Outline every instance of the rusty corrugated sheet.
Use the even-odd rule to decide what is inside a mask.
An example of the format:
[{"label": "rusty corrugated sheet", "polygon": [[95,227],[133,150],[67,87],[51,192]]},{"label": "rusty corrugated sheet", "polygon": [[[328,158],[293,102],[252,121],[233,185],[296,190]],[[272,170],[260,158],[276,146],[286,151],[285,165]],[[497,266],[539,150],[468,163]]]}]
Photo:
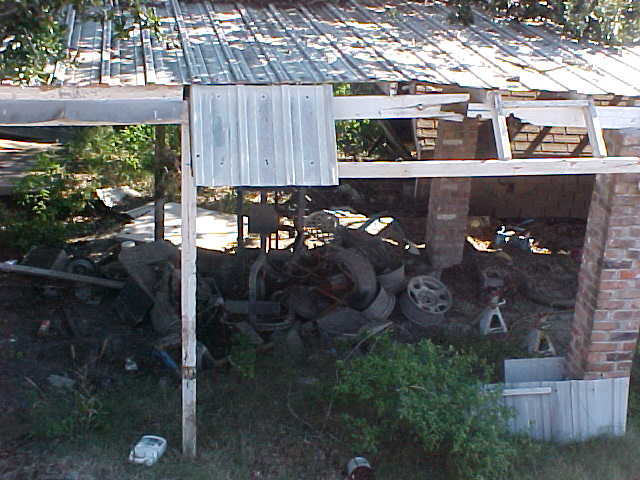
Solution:
[{"label": "rusty corrugated sheet", "polygon": [[190,101],[191,109],[190,118],[192,129],[192,152],[195,168],[196,184],[200,186],[282,186],[293,185],[322,186],[338,184],[335,127],[331,103],[333,94],[331,86],[196,86],[192,88]]},{"label": "rusty corrugated sheet", "polygon": [[253,4],[165,0],[155,8],[161,19],[161,38],[136,28],[128,39],[119,39],[108,15],[101,21],[82,21],[70,14],[69,57],[73,62],[56,67],[56,83],[70,85],[221,84],[298,84],[416,80],[470,87],[524,90],[574,91],[587,94],[611,93],[634,96],[640,95],[640,46],[611,49],[567,41],[544,27],[509,23],[492,19],[478,12],[474,25],[464,26],[449,22],[450,11],[442,3],[393,0],[347,0],[338,7],[330,2],[293,3],[288,6],[268,4],[259,8]]}]

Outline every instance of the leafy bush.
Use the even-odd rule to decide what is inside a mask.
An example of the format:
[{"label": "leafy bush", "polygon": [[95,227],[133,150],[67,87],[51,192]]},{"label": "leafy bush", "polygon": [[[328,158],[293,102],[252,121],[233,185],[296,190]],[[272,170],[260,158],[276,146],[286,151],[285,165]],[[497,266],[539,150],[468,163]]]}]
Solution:
[{"label": "leafy bush", "polygon": [[[15,196],[20,210],[11,212],[7,210],[0,211],[0,241],[24,251],[34,245],[59,245],[71,234],[81,230],[73,218],[91,211],[90,209],[94,190],[100,187],[132,184],[139,187],[149,183],[154,164],[154,126],[137,125],[124,127],[96,127],[79,129],[78,134],[70,143],[58,150],[39,153],[36,165],[30,173],[18,182],[15,188]],[[178,130],[174,127],[167,127],[169,145],[174,146],[178,141]],[[167,162],[172,160],[172,155],[165,155]],[[172,170],[171,165],[167,165],[167,172]]]},{"label": "leafy bush", "polygon": [[482,386],[490,377],[489,369],[473,354],[464,354],[434,344],[426,340],[410,345],[395,343],[384,337],[373,346],[369,353],[348,363],[339,363],[340,380],[335,389],[337,404],[344,408],[343,418],[352,435],[354,446],[362,451],[374,453],[386,444],[402,441],[418,443],[427,454],[444,455],[453,474],[465,479],[496,479],[506,475],[515,452],[507,435],[506,424],[509,411],[498,403],[501,394],[500,390],[488,390]]}]

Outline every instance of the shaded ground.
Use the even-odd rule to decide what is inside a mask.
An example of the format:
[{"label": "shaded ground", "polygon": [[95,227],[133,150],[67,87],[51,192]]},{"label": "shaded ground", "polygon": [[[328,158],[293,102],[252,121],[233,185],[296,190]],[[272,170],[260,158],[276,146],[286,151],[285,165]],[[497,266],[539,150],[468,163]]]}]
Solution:
[{"label": "shaded ground", "polygon": [[[105,291],[99,304],[86,304],[77,297],[74,284],[0,274],[0,478],[9,480],[193,478],[214,479],[342,479],[345,462],[357,454],[341,434],[340,419],[329,413],[327,388],[335,378],[335,352],[319,341],[302,356],[292,356],[280,341],[255,361],[255,378],[247,378],[227,365],[200,371],[198,383],[198,413],[200,457],[194,463],[181,458],[180,381],[150,350],[155,336],[148,321],[135,328],[117,318],[112,308],[115,293]],[[567,300],[575,291],[578,264],[571,255],[534,255],[513,248],[505,254],[476,252],[468,246],[463,264],[443,272],[442,279],[452,292],[454,305],[447,315],[446,328],[429,332],[408,324],[397,307],[391,317],[399,333],[409,331],[412,339],[428,336],[435,341],[472,349],[496,366],[496,381],[500,381],[502,360],[528,355],[522,341],[530,329],[545,324],[560,356],[567,350],[569,316],[548,316],[563,309],[549,306],[555,294]],[[444,478],[441,458],[425,458],[409,440],[369,459],[377,467],[379,479],[418,478]],[[488,302],[480,287],[480,271],[489,265],[498,266],[505,274],[503,314],[510,332],[490,337],[480,337],[475,320]],[[169,451],[152,469],[127,464],[126,458],[133,443],[143,434],[160,434],[169,440]],[[246,298],[246,277],[237,273],[239,269],[225,268],[227,256],[218,252],[210,258],[204,258],[223,290],[234,291],[230,298]],[[397,216],[407,236],[416,243],[424,241],[424,219],[404,210]],[[89,257],[112,244],[113,239],[92,240],[69,246],[76,254]],[[64,375],[76,383],[72,392],[49,385],[49,375]],[[429,267],[422,254],[408,272],[425,273]],[[138,364],[138,372],[126,372],[123,365],[130,356]],[[16,251],[0,251],[0,260],[15,258]],[[37,335],[44,321],[51,323],[45,335]],[[529,478],[530,470],[524,469],[518,478]],[[495,232],[493,225],[484,235],[489,239]],[[600,478],[628,479],[604,474]],[[550,451],[540,457],[552,458]]]},{"label": "shaded ground", "polygon": [[0,139],[0,196],[10,194],[16,182],[30,171],[36,164],[36,155],[41,152],[56,148],[56,144],[48,143],[41,143],[30,141]]},{"label": "shaded ground", "polygon": [[[281,344],[257,359],[255,379],[245,378],[229,366],[201,371],[198,384],[199,441],[201,456],[194,464],[181,458],[180,387],[177,377],[151,354],[150,341],[155,337],[148,324],[135,329],[117,319],[109,304],[114,299],[107,294],[99,305],[86,305],[76,298],[73,284],[0,274],[0,363],[0,479],[135,479],[158,478],[341,479],[345,462],[357,453],[335,435],[341,431],[339,418],[327,417],[327,386],[334,377],[333,357],[328,350],[311,351],[302,359],[292,357]],[[468,336],[434,335],[434,340],[473,348],[499,368],[503,359],[526,354],[521,338],[543,313],[554,309],[533,302],[523,296],[516,280],[507,291],[504,315],[510,327],[510,333],[489,338],[478,337],[473,322],[485,303],[479,294],[477,268],[490,254],[468,253],[465,263],[444,273],[442,279],[452,290],[455,305],[448,317],[450,322],[468,326]],[[410,442],[370,459],[378,468],[380,478],[424,478],[444,478],[439,458],[422,458]],[[126,463],[129,448],[142,434],[159,434],[168,438],[170,447],[166,456],[152,470]],[[529,261],[551,262],[550,256],[523,256],[518,252],[511,252],[513,263],[502,265],[516,273]],[[50,374],[63,375],[75,381],[78,394],[50,386],[47,379]],[[567,321],[552,324],[560,355],[566,344]],[[139,372],[124,371],[125,358],[135,358]],[[52,322],[47,334],[39,337],[37,333],[44,319]],[[392,318],[402,322],[402,314],[395,312]],[[432,333],[413,330],[413,334],[424,335]]]}]

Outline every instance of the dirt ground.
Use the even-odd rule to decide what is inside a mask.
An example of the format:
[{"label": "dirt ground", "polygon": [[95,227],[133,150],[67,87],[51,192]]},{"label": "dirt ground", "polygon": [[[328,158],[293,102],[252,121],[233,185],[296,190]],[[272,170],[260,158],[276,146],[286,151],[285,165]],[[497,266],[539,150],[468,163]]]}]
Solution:
[{"label": "dirt ground", "polygon": [[[278,345],[257,360],[254,380],[243,380],[228,365],[201,371],[199,375],[199,400],[201,460],[188,465],[180,456],[180,391],[177,375],[153,354],[153,343],[157,338],[149,321],[135,327],[119,318],[112,309],[116,292],[101,291],[87,303],[73,283],[0,273],[0,478],[12,479],[207,478],[244,478],[259,479],[298,478],[343,479],[342,470],[352,451],[326,434],[309,428],[308,422],[322,417],[322,412],[309,411],[309,396],[322,394],[309,387],[327,373],[324,360],[328,352],[320,341],[300,359]],[[561,222],[538,226],[538,238],[562,254],[540,255],[513,248],[500,252],[479,252],[467,245],[463,264],[444,271],[441,278],[452,294],[453,301],[444,327],[434,332],[409,324],[397,307],[390,317],[398,331],[408,332],[412,339],[431,337],[436,341],[463,347],[474,344],[496,368],[496,381],[501,381],[501,368],[503,359],[531,355],[524,341],[532,328],[542,328],[553,342],[557,355],[565,354],[568,343],[571,306],[577,285],[578,257],[572,253],[581,243],[581,225]],[[502,313],[510,330],[506,333],[483,337],[478,333],[477,318],[488,302],[481,288],[480,271],[490,266],[501,270],[504,280]],[[168,437],[171,445],[162,467],[152,471],[126,464],[125,458],[132,443],[139,435],[157,432]],[[88,413],[75,421],[98,422],[103,411],[106,419],[96,435],[64,431],[69,410],[55,411],[56,398],[63,404],[72,395]],[[420,244],[425,221],[402,212],[397,217],[409,237]],[[52,386],[51,375],[62,376],[74,382],[72,390]],[[408,268],[409,274],[425,272],[423,259]],[[0,252],[0,260],[16,258],[17,252],[6,248]],[[433,467],[433,461],[410,466],[420,472]],[[217,270],[219,284],[235,274]],[[126,359],[134,359],[137,371],[125,370]],[[476,238],[491,240],[493,226]],[[383,478],[394,478],[393,466]],[[179,361],[179,352],[173,352],[174,361]],[[211,477],[212,466],[220,471]],[[406,469],[395,472],[405,476]]]}]

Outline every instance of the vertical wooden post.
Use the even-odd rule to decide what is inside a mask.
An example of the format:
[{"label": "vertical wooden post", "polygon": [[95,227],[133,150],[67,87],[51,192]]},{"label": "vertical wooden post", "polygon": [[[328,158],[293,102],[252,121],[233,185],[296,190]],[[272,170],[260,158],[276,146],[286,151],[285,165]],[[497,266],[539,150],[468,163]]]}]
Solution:
[{"label": "vertical wooden post", "polygon": [[182,331],[182,418],[183,454],[192,458],[196,456],[196,437],[197,433],[196,416],[196,254],[196,189],[193,172],[190,143],[190,125],[187,117],[181,126],[181,203],[182,223],[181,238],[182,242],[181,261],[181,309]]},{"label": "vertical wooden post", "polygon": [[242,249],[244,248],[244,217],[243,213],[244,201],[244,190],[240,187],[236,187],[236,210],[237,232],[237,254],[240,254]]},{"label": "vertical wooden post", "polygon": [[594,157],[607,157],[607,150],[601,125],[593,100],[590,98],[588,106],[583,108],[583,114],[588,133],[589,141],[592,147]]},{"label": "vertical wooden post", "polygon": [[512,159],[512,153],[506,119],[502,106],[502,100],[499,92],[495,91],[490,91],[487,95],[488,102],[491,109],[491,113],[495,139],[498,159],[501,160],[508,161]]},{"label": "vertical wooden post", "polygon": [[164,226],[165,222],[164,209],[166,198],[166,127],[163,125],[157,125],[155,129],[154,175],[154,240],[159,241],[164,239]]},{"label": "vertical wooden post", "polygon": [[[263,253],[266,253],[267,249],[267,241],[268,235],[264,233],[260,233],[260,248]],[[265,190],[261,190],[260,193],[260,203],[263,207],[267,205],[268,192]]]},{"label": "vertical wooden post", "polygon": [[[274,190],[274,207],[277,212],[278,210],[278,202],[279,200],[278,189]],[[278,250],[279,248],[279,228],[278,228],[275,233],[275,249]]]}]

